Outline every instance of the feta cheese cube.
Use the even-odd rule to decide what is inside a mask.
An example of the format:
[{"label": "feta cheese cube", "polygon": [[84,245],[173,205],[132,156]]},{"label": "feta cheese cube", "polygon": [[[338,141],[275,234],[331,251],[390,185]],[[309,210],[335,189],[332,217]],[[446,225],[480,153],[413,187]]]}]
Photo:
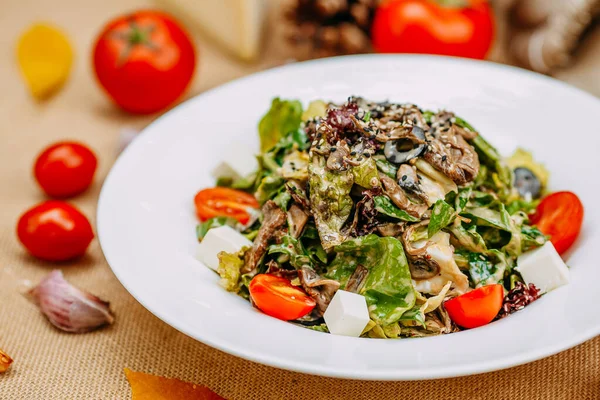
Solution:
[{"label": "feta cheese cube", "polygon": [[234,147],[225,155],[225,157],[211,172],[211,174],[215,179],[225,177],[236,179],[244,177],[255,171],[258,167],[257,161],[252,151],[246,147]]},{"label": "feta cheese cube", "polygon": [[342,290],[338,290],[334,296],[324,314],[324,319],[331,334],[359,337],[362,332],[370,320],[369,313],[365,297],[358,294]]},{"label": "feta cheese cube", "polygon": [[550,291],[568,283],[569,281],[569,270],[556,250],[549,240],[541,247],[523,254],[517,260],[517,269],[521,274],[527,284],[532,283],[543,293]]},{"label": "feta cheese cube", "polygon": [[219,264],[218,253],[222,251],[233,253],[240,251],[244,247],[251,247],[253,243],[244,236],[234,229],[228,226],[222,226],[220,227],[210,229],[198,246],[196,255],[197,259],[213,270],[217,270]]}]

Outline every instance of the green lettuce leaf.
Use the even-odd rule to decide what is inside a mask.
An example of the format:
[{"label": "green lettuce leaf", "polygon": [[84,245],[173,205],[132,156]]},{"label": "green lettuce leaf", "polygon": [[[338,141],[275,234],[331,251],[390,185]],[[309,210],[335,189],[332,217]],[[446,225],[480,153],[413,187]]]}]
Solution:
[{"label": "green lettuce leaf", "polygon": [[430,238],[438,232],[453,222],[456,217],[456,212],[452,206],[451,206],[443,200],[438,200],[434,205],[432,211],[428,228],[428,237]]},{"label": "green lettuce leaf", "polygon": [[349,278],[359,264],[367,268],[369,272],[360,293],[365,296],[369,308],[371,319],[381,326],[386,326],[398,321],[405,312],[414,306],[416,299],[416,295],[412,284],[410,272],[401,242],[397,239],[392,237],[381,237],[372,234],[358,238],[349,240],[335,247],[336,256],[329,266],[326,275],[329,278],[339,281],[343,289]]},{"label": "green lettuce leaf", "polygon": [[374,200],[376,210],[380,213],[389,217],[400,220],[410,222],[415,222],[419,221],[419,219],[410,215],[406,211],[402,210],[393,204],[393,202],[386,196],[374,196],[373,200]]},{"label": "green lettuce leaf", "polygon": [[235,227],[239,223],[236,219],[229,217],[221,216],[217,216],[219,217],[214,217],[207,220],[197,225],[196,230],[197,237],[199,241],[202,241],[209,229],[226,225],[231,227]]},{"label": "green lettuce leaf", "polygon": [[489,284],[497,283],[502,277],[501,275],[499,279],[497,279],[498,268],[486,257],[480,253],[468,253],[467,255],[469,276],[473,287],[479,287],[488,284],[488,280],[492,280]]},{"label": "green lettuce leaf", "polygon": [[310,196],[311,209],[320,238],[324,249],[327,250],[343,242],[345,238],[341,231],[342,227],[350,215],[353,207],[353,203],[350,193],[354,181],[354,177],[351,171],[345,171],[337,172],[327,169],[324,157],[314,153],[308,168],[309,174]]},{"label": "green lettuce leaf", "polygon": [[273,98],[270,110],[264,115],[260,121],[258,126],[260,141],[260,148],[263,153],[272,148],[285,136],[292,131],[297,131],[301,124],[303,111],[301,103],[295,100],[282,100],[279,98]]},{"label": "green lettuce leaf", "polygon": [[399,322],[400,323],[405,326],[421,326],[425,327],[425,316],[421,309],[421,305],[414,305],[411,309],[407,311],[400,317]]},{"label": "green lettuce leaf", "polygon": [[471,223],[481,226],[487,226],[510,232],[512,231],[511,218],[503,204],[499,202],[496,202],[487,207],[483,206],[473,207],[468,205],[461,215],[467,218],[471,219]]},{"label": "green lettuce leaf", "polygon": [[269,246],[267,253],[270,254],[278,254],[281,256],[276,260],[280,263],[289,262],[294,268],[298,269],[305,265],[313,266],[311,259],[300,241],[288,235],[284,235],[280,244],[274,244]]},{"label": "green lettuce leaf", "polygon": [[363,161],[359,165],[352,168],[352,173],[354,177],[354,183],[355,183],[364,188],[369,189],[381,186],[378,173],[376,162],[373,158],[363,158]]},{"label": "green lettuce leaf", "polygon": [[458,220],[448,228],[458,243],[460,249],[465,249],[472,252],[481,253],[487,251],[487,246],[483,238],[477,231],[474,225],[467,228]]},{"label": "green lettuce leaf", "polygon": [[[508,196],[512,189],[513,176],[512,171],[505,160],[495,148],[480,135],[478,134],[474,139],[470,141],[478,154],[481,163],[491,169],[491,174],[487,171],[485,171],[493,183],[493,187],[499,191],[502,197]],[[459,117],[455,117],[453,122],[464,128],[473,132],[478,132],[468,122]]]},{"label": "green lettuce leaf", "polygon": [[222,251],[218,253],[219,264],[216,272],[222,277],[218,283],[228,291],[239,293],[240,287],[240,280],[241,274],[240,270],[244,264],[243,258],[244,250],[237,253],[229,253]]},{"label": "green lettuce leaf", "polygon": [[464,188],[460,188],[458,194],[456,195],[455,202],[455,207],[457,212],[460,213],[466,206],[467,205],[472,193],[472,188],[470,187],[466,187]]},{"label": "green lettuce leaf", "polygon": [[464,252],[459,253],[467,259],[468,267],[468,273],[473,287],[479,287],[492,284],[501,283],[506,271],[511,269],[507,258],[505,254],[498,250],[491,250],[484,253]]},{"label": "green lettuce leaf", "polygon": [[268,175],[262,179],[255,193],[255,196],[258,202],[262,205],[267,201],[274,198],[278,194],[282,191],[285,191],[285,180],[281,177],[277,175]]},{"label": "green lettuce leaf", "polygon": [[287,211],[288,206],[290,201],[291,201],[291,196],[289,192],[283,188],[279,191],[279,192],[273,199],[273,200],[282,210]]},{"label": "green lettuce leaf", "polygon": [[536,200],[528,201],[521,199],[517,199],[510,202],[506,205],[506,209],[509,213],[509,214],[513,215],[519,212],[524,212],[525,214],[529,214],[533,213],[536,209],[537,205],[539,204],[540,200]]},{"label": "green lettuce leaf", "polygon": [[387,160],[384,156],[375,156],[374,158],[377,168],[383,173],[394,179],[396,178],[398,167],[392,163]]},{"label": "green lettuce leaf", "polygon": [[543,234],[537,227],[526,225],[521,226],[521,251],[526,252],[542,246],[549,238]]}]

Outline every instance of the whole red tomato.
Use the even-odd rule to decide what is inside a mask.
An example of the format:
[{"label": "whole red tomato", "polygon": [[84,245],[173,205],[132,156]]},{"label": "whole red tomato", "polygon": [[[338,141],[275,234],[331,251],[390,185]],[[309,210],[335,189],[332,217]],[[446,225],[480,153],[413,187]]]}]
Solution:
[{"label": "whole red tomato", "polygon": [[371,32],[373,44],[376,51],[383,53],[421,53],[447,55],[479,59],[483,59],[486,55],[491,46],[494,34],[493,16],[486,0],[391,0],[381,3],[375,14]]},{"label": "whole red tomato", "polygon": [[194,47],[186,31],[169,15],[155,11],[140,11],[132,14],[116,18],[108,24],[98,38],[93,53],[94,65],[97,78],[108,94],[121,107],[128,112],[145,114],[159,111],[167,107],[180,97],[190,82],[194,73],[196,60]]},{"label": "whole red tomato", "polygon": [[530,218],[532,224],[536,225],[542,233],[550,236],[550,240],[559,254],[563,254],[573,245],[579,234],[583,223],[584,211],[583,205],[578,196],[571,192],[555,192],[543,198],[535,212]]},{"label": "whole red tomato", "polygon": [[18,221],[17,232],[19,239],[26,249],[33,255],[41,259],[51,261],[63,261],[75,258],[83,255],[94,236],[91,225],[86,217],[77,209],[66,202],[58,201],[46,201],[35,206],[24,213]]},{"label": "whole red tomato", "polygon": [[34,174],[37,181],[41,187],[49,196],[62,198],[76,195],[86,190],[92,182],[97,166],[97,159],[95,155],[89,148],[82,144],[74,142],[60,142],[52,145],[45,149],[38,157],[35,163],[34,170]]}]

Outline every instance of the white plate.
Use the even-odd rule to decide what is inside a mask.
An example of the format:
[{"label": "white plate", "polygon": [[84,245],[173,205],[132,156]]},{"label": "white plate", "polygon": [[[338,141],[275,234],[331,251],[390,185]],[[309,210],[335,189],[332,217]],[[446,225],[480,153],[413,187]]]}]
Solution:
[{"label": "white plate", "polygon": [[[565,350],[600,333],[600,307],[596,307],[600,269],[594,249],[600,244],[598,189],[600,134],[594,121],[600,114],[600,103],[595,98],[555,80],[522,70],[485,62],[426,56],[379,56],[372,55],[328,59],[285,66],[234,81],[185,102],[150,125],[123,153],[106,179],[98,205],[98,235],[105,255],[116,276],[133,296],[159,318],[184,333],[220,350],[254,361],[296,371],[344,378],[396,380],[459,376],[500,369],[532,361]],[[587,208],[582,235],[570,255],[571,283],[551,293],[512,316],[477,329],[433,338],[390,340],[341,337],[304,329],[261,314],[240,298],[218,287],[216,274],[194,258],[196,243],[193,197],[199,189],[215,185],[208,171],[222,158],[231,144],[247,145],[249,152],[257,148],[257,123],[275,96],[300,99],[305,103],[313,99],[343,100],[353,94],[376,100],[411,102],[427,108],[446,108],[465,118],[504,153],[519,145],[529,149],[552,171],[551,188],[576,191]]]}]

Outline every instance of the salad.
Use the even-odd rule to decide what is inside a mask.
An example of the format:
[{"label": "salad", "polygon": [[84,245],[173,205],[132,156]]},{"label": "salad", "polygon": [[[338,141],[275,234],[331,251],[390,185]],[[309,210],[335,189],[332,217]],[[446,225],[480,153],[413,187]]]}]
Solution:
[{"label": "salad", "polygon": [[483,325],[522,309],[540,296],[569,282],[569,270],[560,257],[577,239],[583,220],[583,205],[577,196],[570,192],[548,193],[548,171],[522,148],[506,159],[469,123],[451,112],[424,110],[415,105],[371,101],[352,96],[342,105],[313,100],[305,110],[299,101],[276,98],[259,123],[260,153],[255,156],[243,148],[235,150],[215,169],[216,187],[200,190],[194,199],[198,219],[198,258],[219,274],[222,287],[243,297],[265,314],[314,330],[336,334],[377,338],[419,337],[444,334]]}]

